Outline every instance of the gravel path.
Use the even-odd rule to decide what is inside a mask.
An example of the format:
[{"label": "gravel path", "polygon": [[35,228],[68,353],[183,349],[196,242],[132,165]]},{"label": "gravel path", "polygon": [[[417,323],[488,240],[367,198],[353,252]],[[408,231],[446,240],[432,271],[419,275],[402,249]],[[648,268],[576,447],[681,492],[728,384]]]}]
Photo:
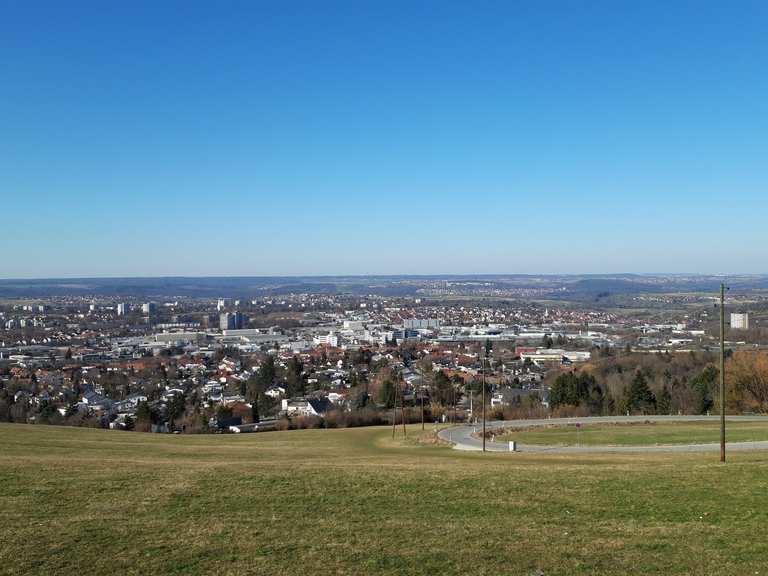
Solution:
[{"label": "gravel path", "polygon": [[[615,416],[609,417],[560,418],[531,420],[490,421],[486,422],[486,431],[500,430],[506,428],[603,423],[670,422],[718,421],[720,416]],[[516,444],[516,452],[548,453],[642,453],[665,452],[671,453],[698,452],[717,452],[720,448],[719,443],[699,444],[682,444],[635,446],[556,446]],[[439,431],[438,436],[443,440],[454,444],[454,449],[476,451],[482,450],[482,440],[471,435],[482,429],[481,423],[476,425],[458,425]],[[757,441],[753,442],[728,442],[726,450],[751,450],[768,449],[768,441]],[[768,416],[728,416],[727,422],[755,421],[768,423]],[[486,450],[496,452],[510,452],[510,443],[493,442],[486,440]]]}]

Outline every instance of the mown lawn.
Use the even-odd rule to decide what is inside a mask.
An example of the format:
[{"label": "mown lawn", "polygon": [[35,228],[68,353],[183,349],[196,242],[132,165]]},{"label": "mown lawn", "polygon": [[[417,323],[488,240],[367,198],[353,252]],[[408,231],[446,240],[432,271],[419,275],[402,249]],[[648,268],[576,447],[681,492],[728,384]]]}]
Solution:
[{"label": "mown lawn", "polygon": [[[548,427],[534,427],[511,430],[495,438],[500,441],[515,440],[523,444],[556,445],[570,446],[575,445],[609,445],[622,446],[718,443],[720,439],[719,421],[691,422],[607,423],[586,424],[579,427],[572,425],[559,425]],[[729,442],[758,441],[768,440],[768,422],[728,422],[726,426],[726,438]]]},{"label": "mown lawn", "polygon": [[0,425],[0,574],[462,574],[752,574],[768,572],[768,452],[734,453],[725,467],[712,455],[545,455],[464,453],[416,441],[418,430],[411,427],[408,441],[391,441],[389,429],[312,430],[224,436],[173,436],[40,426]]}]

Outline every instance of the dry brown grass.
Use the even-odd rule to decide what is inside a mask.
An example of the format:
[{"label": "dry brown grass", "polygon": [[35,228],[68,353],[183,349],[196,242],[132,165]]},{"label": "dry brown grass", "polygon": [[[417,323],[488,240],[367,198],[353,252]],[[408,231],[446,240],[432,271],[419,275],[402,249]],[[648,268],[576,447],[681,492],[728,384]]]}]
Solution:
[{"label": "dry brown grass", "polygon": [[0,500],[1,574],[245,574],[280,574],[293,572],[351,574],[528,574],[540,569],[546,574],[745,574],[763,570],[768,545],[762,535],[768,508],[768,455],[763,453],[735,454],[727,466],[718,465],[711,455],[546,455],[461,453],[433,444],[433,429],[421,436],[420,426],[409,426],[408,438],[392,440],[390,428],[306,430],[231,436],[165,436],[40,426],[0,425]]}]

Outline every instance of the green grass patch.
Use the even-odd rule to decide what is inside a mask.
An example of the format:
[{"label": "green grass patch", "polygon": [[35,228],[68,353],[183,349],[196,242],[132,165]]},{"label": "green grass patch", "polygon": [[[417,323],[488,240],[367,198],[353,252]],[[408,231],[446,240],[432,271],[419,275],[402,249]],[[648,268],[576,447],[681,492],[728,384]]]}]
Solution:
[{"label": "green grass patch", "polygon": [[294,431],[226,436],[178,436],[25,425],[0,425],[0,574],[344,574],[487,575],[504,574],[752,574],[765,571],[768,542],[762,537],[768,514],[768,452],[734,453],[726,466],[718,464],[716,455],[599,455],[480,454],[455,451],[435,444],[414,425],[405,441],[386,428]]},{"label": "green grass patch", "polygon": [[[702,421],[694,422],[603,423],[583,424],[579,427],[573,424],[513,429],[495,437],[497,441],[515,440],[524,444],[572,446],[580,445],[585,446],[632,446],[718,443],[720,439],[720,429],[718,421]],[[761,441],[768,440],[768,422],[728,422],[726,426],[726,439],[730,442]]]}]

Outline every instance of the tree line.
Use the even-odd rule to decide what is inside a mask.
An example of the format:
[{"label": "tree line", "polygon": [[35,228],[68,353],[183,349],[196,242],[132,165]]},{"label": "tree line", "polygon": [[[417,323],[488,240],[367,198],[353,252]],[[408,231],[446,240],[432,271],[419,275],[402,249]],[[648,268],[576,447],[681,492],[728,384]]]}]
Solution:
[{"label": "tree line", "polygon": [[[559,413],[578,412],[591,415],[641,414],[705,414],[719,411],[719,372],[716,355],[705,353],[678,355],[660,354],[649,357],[634,355],[630,358],[614,358],[602,359],[594,366],[559,374],[551,381],[549,401],[552,412]],[[768,355],[762,352],[735,352],[726,356],[726,411],[730,413],[768,412]]]}]

